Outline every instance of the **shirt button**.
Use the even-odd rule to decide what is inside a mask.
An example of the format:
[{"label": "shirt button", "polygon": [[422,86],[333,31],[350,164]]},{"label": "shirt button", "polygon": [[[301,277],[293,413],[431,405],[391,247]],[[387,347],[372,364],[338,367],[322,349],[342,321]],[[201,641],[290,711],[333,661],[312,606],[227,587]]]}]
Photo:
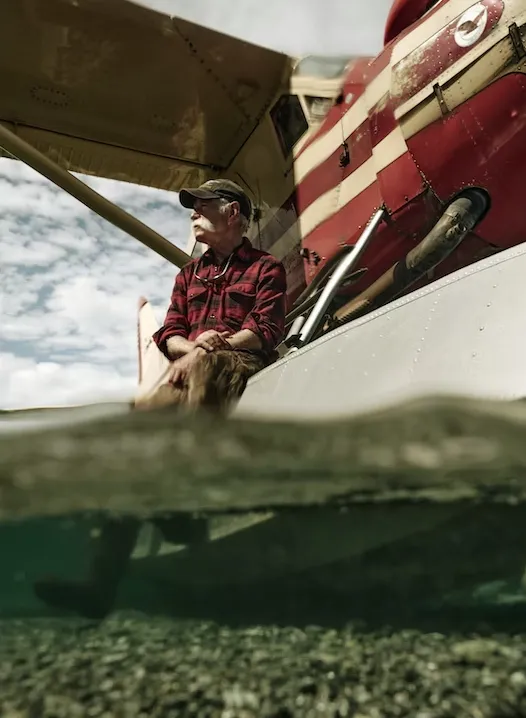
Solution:
[{"label": "shirt button", "polygon": [[211,314],[209,315],[211,319],[215,319],[215,315],[213,314]]}]

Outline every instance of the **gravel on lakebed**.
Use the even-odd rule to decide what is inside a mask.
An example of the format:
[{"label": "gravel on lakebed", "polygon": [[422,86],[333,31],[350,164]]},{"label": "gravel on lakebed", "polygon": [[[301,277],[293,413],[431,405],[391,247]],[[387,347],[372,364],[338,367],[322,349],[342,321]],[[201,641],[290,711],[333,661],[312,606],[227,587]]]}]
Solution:
[{"label": "gravel on lakebed", "polygon": [[235,629],[209,623],[195,623],[117,614],[100,625],[71,620],[7,620],[0,622],[0,718],[145,718],[189,716],[231,718],[317,716],[368,718],[407,716],[414,718],[500,718],[526,716],[526,643],[524,635],[487,637],[386,630],[374,633],[349,629],[258,627]]}]

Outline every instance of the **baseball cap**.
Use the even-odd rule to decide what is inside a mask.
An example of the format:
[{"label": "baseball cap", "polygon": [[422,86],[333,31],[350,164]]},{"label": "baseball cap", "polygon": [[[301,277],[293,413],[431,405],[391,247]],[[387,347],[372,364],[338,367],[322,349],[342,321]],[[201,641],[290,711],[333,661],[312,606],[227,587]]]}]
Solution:
[{"label": "baseball cap", "polygon": [[193,208],[196,199],[216,199],[223,198],[239,202],[241,213],[249,219],[251,218],[252,208],[251,202],[248,196],[241,187],[231,180],[223,179],[211,179],[196,188],[182,188],[179,192],[179,199],[182,206],[189,209]]}]

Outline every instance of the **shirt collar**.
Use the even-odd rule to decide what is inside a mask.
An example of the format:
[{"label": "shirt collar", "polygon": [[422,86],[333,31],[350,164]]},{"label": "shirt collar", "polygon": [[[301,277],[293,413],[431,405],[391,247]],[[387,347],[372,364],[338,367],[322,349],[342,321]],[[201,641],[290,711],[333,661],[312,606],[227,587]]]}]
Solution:
[{"label": "shirt collar", "polygon": [[[250,240],[246,237],[244,237],[242,243],[234,250],[235,258],[245,262],[251,262],[252,258],[251,253],[253,248]],[[203,253],[202,258],[203,264],[207,264],[214,261],[214,255],[213,250],[210,248]]]},{"label": "shirt collar", "polygon": [[238,258],[243,261],[248,262],[252,261],[252,251],[253,247],[250,241],[247,237],[244,237],[241,245],[237,248],[236,253]]}]

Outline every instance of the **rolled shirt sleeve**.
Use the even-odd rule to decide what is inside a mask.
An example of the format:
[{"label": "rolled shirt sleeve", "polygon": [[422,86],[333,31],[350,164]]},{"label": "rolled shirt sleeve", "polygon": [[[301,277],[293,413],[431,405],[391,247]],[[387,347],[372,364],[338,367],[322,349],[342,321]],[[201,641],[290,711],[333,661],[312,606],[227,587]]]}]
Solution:
[{"label": "rolled shirt sleeve", "polygon": [[284,336],[285,327],[287,282],[285,269],[282,263],[275,260],[267,262],[260,274],[258,281],[256,298],[254,306],[243,322],[242,329],[248,329],[258,336],[262,344],[262,350],[269,354],[273,352]]},{"label": "rolled shirt sleeve", "polygon": [[188,338],[190,331],[190,326],[188,321],[187,304],[187,280],[185,271],[181,270],[176,277],[169,307],[162,327],[154,333],[152,337],[161,352],[168,358],[167,347],[167,340],[175,336],[180,336],[184,338]]}]

